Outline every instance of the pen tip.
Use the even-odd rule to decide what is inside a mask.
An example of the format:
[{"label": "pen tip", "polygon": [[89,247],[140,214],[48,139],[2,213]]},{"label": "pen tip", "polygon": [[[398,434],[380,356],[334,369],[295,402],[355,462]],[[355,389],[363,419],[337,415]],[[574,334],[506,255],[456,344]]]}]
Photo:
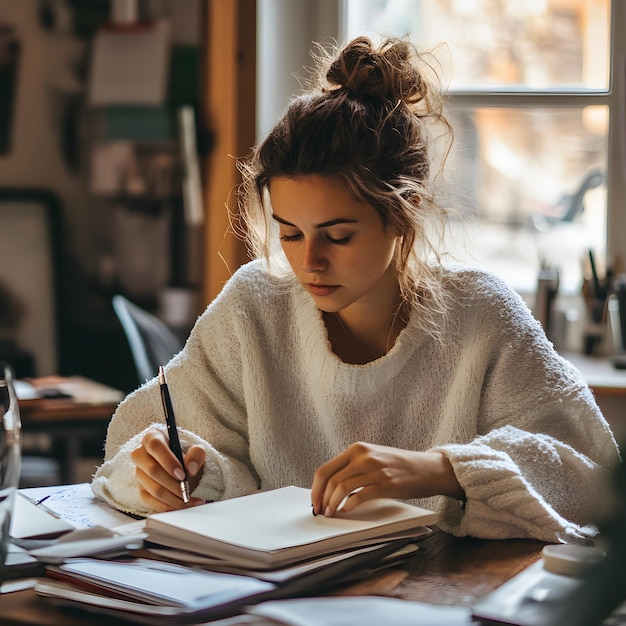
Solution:
[{"label": "pen tip", "polygon": [[160,385],[165,383],[165,371],[163,366],[159,366],[158,371],[158,375]]},{"label": "pen tip", "polygon": [[185,504],[189,504],[190,502],[190,489],[189,484],[186,480],[181,482],[181,487],[182,497]]}]

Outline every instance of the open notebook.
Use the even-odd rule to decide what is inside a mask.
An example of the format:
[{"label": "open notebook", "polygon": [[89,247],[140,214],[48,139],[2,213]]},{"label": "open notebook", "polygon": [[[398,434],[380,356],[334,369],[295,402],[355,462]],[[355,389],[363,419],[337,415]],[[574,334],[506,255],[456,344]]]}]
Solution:
[{"label": "open notebook", "polygon": [[424,534],[424,526],[437,522],[437,515],[431,511],[394,500],[385,498],[368,501],[349,513],[340,513],[335,517],[314,516],[311,511],[310,490],[293,486],[185,509],[150,515],[146,521],[145,528],[150,542],[221,559],[228,564],[255,569],[272,569],[338,551]]}]

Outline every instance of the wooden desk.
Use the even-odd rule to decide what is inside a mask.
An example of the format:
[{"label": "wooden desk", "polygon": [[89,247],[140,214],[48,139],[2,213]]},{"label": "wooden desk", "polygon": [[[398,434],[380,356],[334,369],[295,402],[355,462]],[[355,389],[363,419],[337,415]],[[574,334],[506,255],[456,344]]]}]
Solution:
[{"label": "wooden desk", "polygon": [[45,432],[53,439],[61,464],[61,481],[66,484],[72,484],[80,481],[76,471],[76,462],[80,455],[80,445],[82,440],[89,437],[97,437],[104,442],[107,426],[117,405],[125,395],[120,391],[82,377],[58,378],[39,379],[44,384],[51,385],[63,392],[71,394],[72,398],[19,400],[23,433]]},{"label": "wooden desk", "polygon": [[[421,601],[430,603],[471,607],[478,600],[537,560],[544,544],[536,541],[522,540],[486,541],[467,538],[459,539],[441,532],[437,532],[421,542],[419,551],[401,566],[381,572],[359,583],[337,591],[336,595],[382,595]],[[85,613],[71,613],[54,607],[44,599],[37,597],[33,589],[0,596],[0,612],[3,626],[82,626],[87,623],[97,626],[124,622]]]}]

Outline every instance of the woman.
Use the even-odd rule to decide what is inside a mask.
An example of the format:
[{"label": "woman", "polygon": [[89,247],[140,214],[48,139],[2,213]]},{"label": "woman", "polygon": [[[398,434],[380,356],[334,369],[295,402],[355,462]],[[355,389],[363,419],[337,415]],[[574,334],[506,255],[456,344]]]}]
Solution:
[{"label": "woman", "polygon": [[[183,350],[166,366],[195,504],[293,484],[310,487],[314,512],[333,516],[342,503],[347,511],[369,498],[386,496],[418,502],[441,513],[440,527],[455,534],[490,538],[531,537],[547,541],[574,540],[584,536],[599,482],[619,459],[616,443],[588,388],[576,370],[559,357],[519,297],[493,276],[478,270],[445,268],[429,238],[429,221],[441,214],[432,192],[428,143],[437,125],[448,128],[427,66],[408,42],[390,39],[377,47],[363,37],[348,44],[331,63],[321,66],[318,86],[292,102],[283,118],[243,166],[242,208],[250,250],[257,259],[239,269],[197,322]],[[179,482],[185,474],[168,447],[157,381],[152,379],[119,406],[109,426],[104,462],[94,477],[93,491],[119,509],[140,514],[183,507]]]}]

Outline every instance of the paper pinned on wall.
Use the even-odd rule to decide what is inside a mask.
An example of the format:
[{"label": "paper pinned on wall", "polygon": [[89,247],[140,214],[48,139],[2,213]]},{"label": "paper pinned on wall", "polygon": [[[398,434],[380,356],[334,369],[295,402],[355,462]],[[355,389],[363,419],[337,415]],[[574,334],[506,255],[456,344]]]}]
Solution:
[{"label": "paper pinned on wall", "polygon": [[104,29],[98,32],[94,38],[88,93],[88,101],[91,106],[106,106],[122,104],[132,104],[148,106],[158,106],[163,104],[166,96],[169,66],[170,27],[168,21],[159,21],[134,30],[112,30]]}]

